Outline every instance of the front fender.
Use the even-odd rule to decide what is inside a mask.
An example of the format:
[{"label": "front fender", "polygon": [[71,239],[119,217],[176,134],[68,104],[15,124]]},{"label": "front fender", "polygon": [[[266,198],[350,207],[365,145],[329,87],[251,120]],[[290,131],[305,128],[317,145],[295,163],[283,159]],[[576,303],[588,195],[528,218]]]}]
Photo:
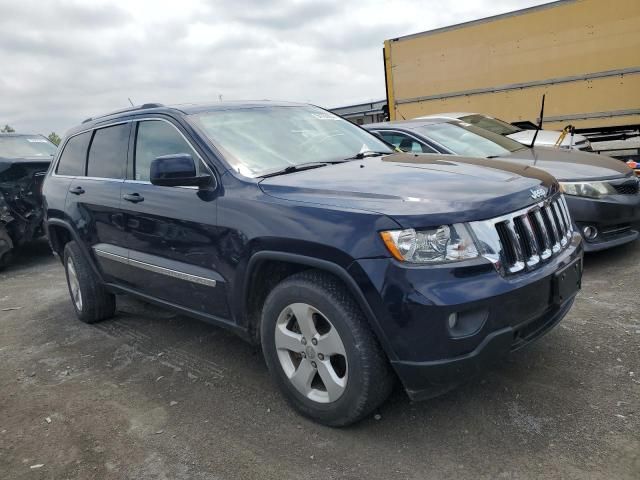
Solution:
[{"label": "front fender", "polygon": [[342,281],[361,309],[378,340],[391,360],[395,355],[382,331],[378,319],[355,279],[349,273],[349,265],[343,266],[329,260],[288,252],[272,250],[262,250],[254,253],[249,259],[243,274],[239,302],[235,304],[243,306],[242,318],[247,318],[247,300],[252,292],[252,278],[262,262],[269,261],[279,261],[321,270],[330,273]]}]

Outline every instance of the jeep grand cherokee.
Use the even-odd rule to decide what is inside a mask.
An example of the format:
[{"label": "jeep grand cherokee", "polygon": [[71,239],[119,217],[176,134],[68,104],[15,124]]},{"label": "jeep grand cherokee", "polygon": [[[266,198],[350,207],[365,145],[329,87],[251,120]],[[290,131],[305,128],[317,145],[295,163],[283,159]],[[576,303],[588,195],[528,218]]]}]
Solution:
[{"label": "jeep grand cherokee", "polygon": [[300,412],[324,424],[340,427],[361,419],[384,401],[398,377],[412,399],[427,398],[447,390],[553,328],[569,311],[580,283],[582,247],[554,178],[536,169],[497,161],[396,153],[375,136],[320,108],[300,104],[256,102],[173,107],[149,104],[85,121],[68,133],[44,184],[49,239],[64,265],[73,306],[81,321],[92,323],[115,315],[115,294],[130,294],[232,330],[262,348],[267,366],[286,399]]}]

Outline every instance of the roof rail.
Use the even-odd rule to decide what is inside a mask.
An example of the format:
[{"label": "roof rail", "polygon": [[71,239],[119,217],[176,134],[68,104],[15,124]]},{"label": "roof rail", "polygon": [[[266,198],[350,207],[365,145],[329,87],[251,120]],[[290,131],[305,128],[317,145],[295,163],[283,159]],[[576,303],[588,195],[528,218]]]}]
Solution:
[{"label": "roof rail", "polygon": [[82,121],[82,124],[88,123],[88,122],[113,115],[123,113],[146,109],[157,108],[164,107],[164,105],[160,103],[145,103],[145,104],[115,111],[110,112],[106,114],[94,117],[90,117]]}]

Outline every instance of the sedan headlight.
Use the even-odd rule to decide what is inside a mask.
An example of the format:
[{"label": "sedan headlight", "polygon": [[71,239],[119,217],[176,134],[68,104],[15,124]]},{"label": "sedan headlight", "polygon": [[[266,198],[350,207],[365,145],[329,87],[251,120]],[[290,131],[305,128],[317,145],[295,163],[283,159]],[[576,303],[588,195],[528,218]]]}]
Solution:
[{"label": "sedan headlight", "polygon": [[387,248],[394,258],[400,261],[415,263],[432,263],[458,261],[478,257],[479,254],[474,242],[465,225],[461,224],[449,225],[442,225],[435,229],[423,230],[417,230],[411,229],[384,231],[380,234]]},{"label": "sedan headlight", "polygon": [[561,189],[565,194],[569,195],[593,198],[600,198],[607,195],[613,195],[617,193],[614,187],[612,187],[608,182],[560,182]]}]

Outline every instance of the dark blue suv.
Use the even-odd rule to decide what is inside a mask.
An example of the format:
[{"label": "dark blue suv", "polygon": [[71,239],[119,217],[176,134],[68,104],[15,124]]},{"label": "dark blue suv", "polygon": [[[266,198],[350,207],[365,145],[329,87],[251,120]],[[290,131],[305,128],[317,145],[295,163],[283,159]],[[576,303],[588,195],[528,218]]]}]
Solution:
[{"label": "dark blue suv", "polygon": [[581,284],[582,246],[555,178],[534,168],[485,159],[398,153],[373,135],[317,107],[299,104],[255,102],[173,107],[151,104],[87,120],[67,134],[44,183],[47,232],[53,249],[63,261],[74,308],[81,321],[96,322],[115,315],[115,294],[130,294],[232,330],[261,347],[270,372],[290,403],[300,412],[326,425],[341,426],[357,421],[385,401],[397,376],[413,400],[440,394],[553,328],[567,313]]}]

